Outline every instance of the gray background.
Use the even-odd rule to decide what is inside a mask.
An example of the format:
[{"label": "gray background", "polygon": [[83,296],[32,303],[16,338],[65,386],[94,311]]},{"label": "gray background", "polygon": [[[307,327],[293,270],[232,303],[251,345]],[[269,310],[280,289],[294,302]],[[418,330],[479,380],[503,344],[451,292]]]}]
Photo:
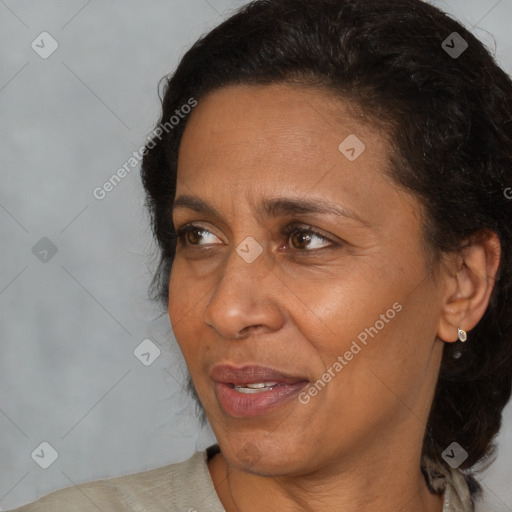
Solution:
[{"label": "gray background", "polygon": [[[191,43],[245,2],[241,0],[53,1],[0,0],[0,47],[2,62],[0,81],[2,183],[0,209],[3,248],[0,277],[1,338],[0,463],[0,510],[24,504],[57,489],[93,480],[146,470],[182,460],[214,441],[210,429],[199,430],[190,398],[181,391],[184,380],[182,359],[172,339],[168,318],[146,299],[147,286],[155,266],[149,221],[144,210],[138,166],[100,201],[91,193],[113,175],[143,143],[160,115],[156,86],[161,77],[170,72]],[[507,72],[512,73],[511,33],[512,0],[448,0],[434,3],[451,12],[488,45]],[[512,408],[506,408],[498,459],[484,475],[483,483],[489,497],[487,510],[512,511],[512,492],[510,488],[512,441]],[[30,46],[46,30],[60,45],[53,54],[44,60]],[[147,366],[134,356],[135,347],[149,337],[162,353]],[[59,455],[46,470],[35,463],[51,456],[37,447],[46,440]],[[58,248],[54,256],[43,241],[34,255],[32,247],[45,236]],[[47,39],[40,51],[51,48]]]}]

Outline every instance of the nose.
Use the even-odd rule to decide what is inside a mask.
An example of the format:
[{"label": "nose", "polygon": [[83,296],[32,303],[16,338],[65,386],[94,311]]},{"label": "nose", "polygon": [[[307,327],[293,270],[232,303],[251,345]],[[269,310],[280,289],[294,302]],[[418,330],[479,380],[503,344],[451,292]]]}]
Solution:
[{"label": "nose", "polygon": [[226,262],[221,276],[203,312],[203,318],[206,324],[214,329],[224,339],[241,339],[256,333],[272,332],[281,328],[283,324],[283,316],[277,298],[283,296],[282,283],[276,278],[267,265],[263,253],[254,261],[248,263],[234,250]]}]

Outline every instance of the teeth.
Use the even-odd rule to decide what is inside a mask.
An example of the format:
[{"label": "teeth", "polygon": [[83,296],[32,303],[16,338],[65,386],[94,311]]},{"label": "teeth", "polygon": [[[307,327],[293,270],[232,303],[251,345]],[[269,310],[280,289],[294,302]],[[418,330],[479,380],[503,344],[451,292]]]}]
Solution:
[{"label": "teeth", "polygon": [[269,390],[274,386],[278,384],[277,382],[267,382],[265,383],[254,383],[242,385],[234,385],[234,389],[239,392],[250,394],[251,393],[256,393]]},{"label": "teeth", "polygon": [[271,386],[277,385],[277,382],[268,382],[264,383],[258,383],[246,384],[242,387],[247,387],[253,389],[258,389]]}]

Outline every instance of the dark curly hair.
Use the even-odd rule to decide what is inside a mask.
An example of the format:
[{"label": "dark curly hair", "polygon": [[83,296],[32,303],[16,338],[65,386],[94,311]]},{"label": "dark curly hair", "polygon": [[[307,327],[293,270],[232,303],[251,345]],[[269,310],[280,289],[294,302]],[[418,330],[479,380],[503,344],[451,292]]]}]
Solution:
[{"label": "dark curly hair", "polygon": [[[503,250],[495,286],[487,310],[465,343],[446,343],[436,389],[423,443],[423,454],[443,465],[442,451],[455,440],[469,453],[460,469],[474,470],[477,463],[488,462],[495,449],[493,441],[500,428],[502,411],[511,395],[512,367],[512,199],[512,83],[481,42],[450,16],[420,0],[256,0],[246,5],[200,39],[186,52],[173,75],[166,79],[159,127],[192,98],[197,100],[226,85],[288,83],[322,88],[349,102],[373,122],[390,129],[392,143],[388,172],[397,185],[413,192],[424,205],[427,213],[423,221],[425,245],[436,260],[442,253],[461,250],[465,241],[489,230],[497,234]],[[160,247],[160,263],[151,285],[152,296],[167,307],[169,278],[176,247],[176,238],[170,212],[176,189],[178,151],[187,117],[181,123],[149,138],[142,166],[142,177],[154,234]],[[469,45],[459,56],[447,50],[455,45],[454,31]],[[471,477],[471,489],[475,495],[478,485]]]}]

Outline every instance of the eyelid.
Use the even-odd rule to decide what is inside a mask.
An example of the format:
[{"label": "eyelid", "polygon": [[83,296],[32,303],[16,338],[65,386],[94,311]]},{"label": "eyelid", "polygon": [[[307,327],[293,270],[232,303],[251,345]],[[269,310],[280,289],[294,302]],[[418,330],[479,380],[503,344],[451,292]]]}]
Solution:
[{"label": "eyelid", "polygon": [[189,222],[176,229],[175,230],[176,235],[178,236],[190,230],[195,229],[200,229],[210,232],[208,233],[214,234],[209,227],[204,226],[200,224],[197,222]]}]

